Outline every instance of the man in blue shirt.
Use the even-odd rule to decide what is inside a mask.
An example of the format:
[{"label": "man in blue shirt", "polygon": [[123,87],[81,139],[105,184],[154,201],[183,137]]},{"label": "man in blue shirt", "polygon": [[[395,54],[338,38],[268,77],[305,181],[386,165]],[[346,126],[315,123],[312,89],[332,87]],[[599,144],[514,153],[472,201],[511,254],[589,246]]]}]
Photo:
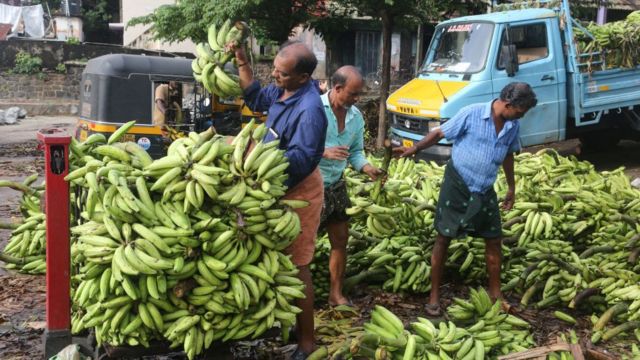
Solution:
[{"label": "man in blue shirt", "polygon": [[328,122],[324,154],[319,166],[322,174],[325,189],[323,210],[321,220],[321,227],[326,228],[331,245],[331,251],[329,260],[330,280],[330,289],[328,303],[333,306],[351,303],[342,293],[342,285],[346,262],[346,247],[348,239],[349,218],[345,211],[350,205],[343,173],[349,163],[356,171],[362,171],[375,180],[381,171],[369,164],[364,154],[363,136],[365,123],[362,114],[354,105],[358,101],[364,86],[364,81],[358,69],[352,66],[342,66],[332,76],[332,87],[329,92],[321,96]]},{"label": "man in blue shirt", "polygon": [[421,140],[412,147],[393,149],[403,157],[411,156],[435,144],[443,138],[453,143],[452,156],[446,168],[437,206],[434,225],[438,233],[432,254],[431,265],[431,275],[432,287],[426,313],[437,317],[441,312],[439,304],[441,280],[448,246],[451,239],[468,234],[485,238],[487,267],[489,278],[489,294],[494,301],[503,297],[500,288],[501,249],[502,236],[500,214],[496,194],[493,187],[500,164],[504,170],[508,188],[502,207],[507,210],[511,208],[515,200],[514,160],[513,153],[520,150],[519,139],[519,123],[516,121],[537,104],[536,95],[528,84],[515,82],[503,88],[499,98],[489,103],[470,105],[460,110],[455,116],[438,128],[431,131]]},{"label": "man in blue shirt", "polygon": [[236,58],[238,62],[240,85],[244,92],[244,101],[252,111],[269,111],[266,123],[268,132],[263,141],[279,140],[279,147],[284,150],[290,164],[287,170],[289,177],[286,184],[289,188],[284,198],[305,200],[309,202],[309,206],[296,210],[301,222],[301,233],[285,251],[291,255],[291,260],[299,269],[299,277],[305,284],[305,299],[298,300],[296,305],[303,311],[297,316],[296,336],[298,340],[298,347],[291,359],[305,359],[314,349],[313,286],[309,267],[315,248],[315,240],[320,221],[320,216],[323,200],[323,184],[318,166],[324,150],[327,122],[317,86],[311,76],[317,64],[316,56],[302,42],[291,42],[283,45],[274,60],[274,69],[272,73],[275,83],[262,88],[254,78],[245,53],[241,47],[236,49]]}]

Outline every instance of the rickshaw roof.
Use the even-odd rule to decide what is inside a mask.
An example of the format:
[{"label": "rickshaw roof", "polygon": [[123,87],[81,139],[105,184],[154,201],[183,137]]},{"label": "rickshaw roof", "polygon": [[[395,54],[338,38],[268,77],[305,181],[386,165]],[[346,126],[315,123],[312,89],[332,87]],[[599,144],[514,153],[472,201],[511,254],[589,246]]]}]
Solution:
[{"label": "rickshaw roof", "polygon": [[88,61],[87,65],[84,72],[90,74],[102,75],[127,78],[134,74],[156,75],[163,76],[187,77],[193,79],[191,65],[192,59],[140,55],[120,54],[111,54],[94,58]]}]

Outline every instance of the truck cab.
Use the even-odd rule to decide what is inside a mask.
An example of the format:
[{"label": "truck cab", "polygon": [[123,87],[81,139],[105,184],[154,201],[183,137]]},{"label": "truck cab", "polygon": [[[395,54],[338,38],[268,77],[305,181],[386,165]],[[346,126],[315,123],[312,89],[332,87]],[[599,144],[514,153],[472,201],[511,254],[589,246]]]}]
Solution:
[{"label": "truck cab", "polygon": [[[566,69],[558,15],[553,10],[545,9],[526,9],[457,18],[439,24],[436,28],[423,65],[419,70],[418,76],[390,96],[386,102],[389,111],[393,145],[411,146],[429,131],[451,118],[461,109],[470,104],[488,102],[499,97],[500,90],[511,81],[523,81],[530,84],[538,97],[538,106],[531,110],[521,120],[521,145],[526,146],[557,141],[565,138],[567,99]],[[428,158],[445,161],[450,155],[451,145],[444,140],[425,151]],[[507,68],[509,44],[515,46],[517,57],[517,71],[511,75]]]}]

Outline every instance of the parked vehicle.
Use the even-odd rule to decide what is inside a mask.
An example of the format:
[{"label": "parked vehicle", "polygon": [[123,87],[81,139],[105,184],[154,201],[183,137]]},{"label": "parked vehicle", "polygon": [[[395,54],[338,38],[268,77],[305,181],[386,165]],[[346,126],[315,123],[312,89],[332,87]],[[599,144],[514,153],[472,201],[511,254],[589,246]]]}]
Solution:
[{"label": "parked vehicle", "polygon": [[[235,135],[240,129],[242,123],[255,116],[260,118],[263,114],[251,112],[243,103],[241,99],[221,99],[208,93],[193,77],[190,59],[121,54],[112,54],[90,59],[83,73],[80,88],[80,114],[76,130],[76,139],[81,140],[94,133],[102,133],[108,136],[124,123],[136,119],[136,124],[125,136],[123,140],[136,142],[155,158],[163,156],[166,152],[166,145],[171,139],[172,135],[194,131],[202,131],[213,125],[219,133],[226,135]],[[155,104],[155,91],[158,86],[172,82],[177,85],[170,95],[170,106],[165,117],[165,123],[168,127],[155,126],[152,121]]]},{"label": "parked vehicle", "polygon": [[[640,139],[640,67],[626,68],[611,68],[604,64],[604,55],[597,52],[579,53],[574,42],[574,27],[587,31],[572,17],[567,0],[563,0],[556,9],[532,8],[462,17],[440,23],[436,28],[423,65],[417,77],[392,94],[387,100],[393,145],[411,146],[429,131],[452,117],[462,108],[470,104],[490,101],[498,97],[501,89],[512,81],[524,81],[532,86],[538,97],[538,105],[521,120],[520,138],[522,146],[536,145],[578,137],[587,145],[613,145],[623,138]],[[428,149],[425,154],[428,158],[443,160],[449,157],[451,146],[444,140]]]}]

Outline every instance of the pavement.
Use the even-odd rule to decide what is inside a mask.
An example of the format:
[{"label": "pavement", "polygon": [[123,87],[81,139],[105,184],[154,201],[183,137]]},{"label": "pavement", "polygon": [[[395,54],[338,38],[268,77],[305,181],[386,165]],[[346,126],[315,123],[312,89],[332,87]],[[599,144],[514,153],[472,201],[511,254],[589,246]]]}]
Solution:
[{"label": "pavement", "polygon": [[55,127],[66,131],[72,136],[74,127],[77,121],[77,117],[73,116],[32,116],[21,120],[17,123],[12,125],[0,125],[0,145],[24,143],[31,141],[36,141],[36,134],[39,129]]}]

